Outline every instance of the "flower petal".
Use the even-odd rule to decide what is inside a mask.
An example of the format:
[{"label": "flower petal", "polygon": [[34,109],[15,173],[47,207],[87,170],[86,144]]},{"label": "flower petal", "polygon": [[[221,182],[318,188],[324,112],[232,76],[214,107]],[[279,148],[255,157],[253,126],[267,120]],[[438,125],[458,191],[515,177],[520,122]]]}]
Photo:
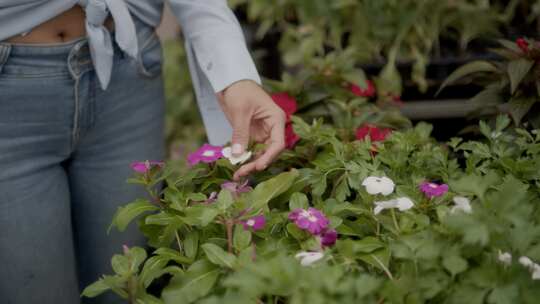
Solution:
[{"label": "flower petal", "polygon": [[303,266],[309,266],[318,261],[324,257],[324,254],[320,252],[301,252],[297,254],[296,253],[295,258],[300,259],[300,264]]},{"label": "flower petal", "polygon": [[401,197],[396,200],[396,207],[397,207],[399,211],[405,211],[411,209],[413,206],[414,208],[414,202],[413,204],[412,200],[407,197]]},{"label": "flower petal", "polygon": [[502,263],[506,265],[510,265],[512,261],[512,255],[508,252],[503,252],[499,250],[498,255],[498,260]]},{"label": "flower petal", "polygon": [[221,152],[223,156],[229,160],[232,165],[242,164],[243,163],[253,156],[251,151],[246,151],[241,155],[237,157],[233,156],[231,147],[224,147]]},{"label": "flower petal", "polygon": [[519,263],[525,267],[530,268],[532,268],[534,264],[532,260],[529,258],[525,256],[521,256],[518,261],[519,261]]}]

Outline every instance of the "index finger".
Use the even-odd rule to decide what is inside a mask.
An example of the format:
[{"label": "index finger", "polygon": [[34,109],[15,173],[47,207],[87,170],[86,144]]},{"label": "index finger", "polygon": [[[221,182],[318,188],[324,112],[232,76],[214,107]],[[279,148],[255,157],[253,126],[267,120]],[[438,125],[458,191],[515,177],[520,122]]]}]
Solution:
[{"label": "index finger", "polygon": [[255,166],[256,170],[264,170],[274,159],[278,157],[281,152],[285,149],[285,121],[281,121],[278,115],[272,119],[274,120],[271,126],[269,145],[265,151],[255,162]]}]

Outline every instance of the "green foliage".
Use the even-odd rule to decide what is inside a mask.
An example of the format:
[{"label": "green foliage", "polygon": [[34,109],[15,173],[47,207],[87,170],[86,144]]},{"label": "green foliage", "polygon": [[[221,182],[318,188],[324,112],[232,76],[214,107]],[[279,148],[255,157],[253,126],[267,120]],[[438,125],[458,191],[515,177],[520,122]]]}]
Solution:
[{"label": "green foliage", "polygon": [[539,42],[534,40],[522,39],[520,48],[517,43],[504,40],[499,41],[503,48],[494,51],[504,59],[491,62],[481,61],[472,62],[459,68],[450,75],[439,89],[441,90],[448,85],[463,78],[471,78],[474,82],[484,86],[484,90],[470,100],[477,108],[472,114],[483,115],[497,113],[508,113],[512,118],[515,126],[531,125],[535,128],[540,127],[540,114],[538,108],[533,106],[540,100],[540,82],[538,81],[540,52]]},{"label": "green foliage", "polygon": [[[118,228],[123,228],[137,213],[139,227],[148,236],[150,257],[141,248],[132,248],[112,259],[115,275],[106,275],[83,291],[83,296],[92,297],[109,290],[135,303],[382,303],[535,303],[540,294],[539,281],[532,279],[530,271],[517,262],[519,256],[527,256],[536,262],[540,262],[540,133],[508,128],[511,119],[501,115],[492,126],[482,121],[479,128],[486,139],[480,141],[465,141],[456,138],[443,145],[430,138],[431,126],[422,123],[408,130],[394,132],[383,142],[345,141],[333,127],[317,122],[309,125],[296,117],[295,128],[302,138],[294,150],[287,151],[266,170],[251,176],[252,191],[238,193],[221,189],[221,184],[230,178],[233,168],[224,161],[194,166],[189,172],[171,172],[166,168],[145,182],[154,185],[154,179],[165,178],[168,186],[159,193],[150,192],[158,203],[143,212],[126,212],[133,207],[124,207],[115,218]],[[330,219],[330,227],[337,229],[339,237],[335,246],[322,247],[319,239],[300,229],[287,218],[291,209],[316,207]],[[361,181],[368,176],[388,176],[397,187],[389,197],[368,194]],[[374,215],[374,202],[407,195],[415,204],[408,211],[386,210]],[[429,199],[419,189],[419,184],[426,180],[448,183],[449,193]],[[309,266],[302,266],[294,256],[300,251],[315,251],[323,254],[323,258]],[[267,222],[260,231],[244,227],[244,221],[262,214]],[[472,212],[456,211],[453,200],[457,195],[469,198]],[[157,278],[167,278],[159,293],[150,295],[146,290]],[[514,258],[507,264],[499,261],[499,252],[510,252]],[[213,191],[218,193],[216,201],[207,201]]]},{"label": "green foliage", "polygon": [[[275,1],[259,0],[228,0],[232,7],[244,7],[250,21],[258,25],[256,36],[259,40],[268,34],[280,34],[279,48],[284,63],[288,66],[297,66],[318,71],[320,75],[350,75],[349,69],[360,64],[371,64],[376,62],[384,66],[377,79],[378,89],[382,97],[388,94],[401,95],[401,77],[396,68],[397,63],[412,63],[411,78],[421,91],[427,90],[426,69],[430,61],[449,51],[444,45],[455,44],[458,49],[453,51],[453,55],[457,57],[473,39],[499,36],[498,29],[509,24],[519,4],[519,0],[506,1],[436,0],[376,0],[308,1],[284,0]],[[347,78],[350,83],[364,83],[361,77]],[[535,18],[531,13],[531,21]]]}]

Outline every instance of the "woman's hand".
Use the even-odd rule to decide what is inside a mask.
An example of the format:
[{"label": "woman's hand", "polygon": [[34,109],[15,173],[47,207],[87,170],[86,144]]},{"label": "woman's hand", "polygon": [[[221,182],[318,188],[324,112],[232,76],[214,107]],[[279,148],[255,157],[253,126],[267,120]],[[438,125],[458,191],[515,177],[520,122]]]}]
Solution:
[{"label": "woman's hand", "polygon": [[244,165],[237,170],[234,175],[234,179],[237,180],[256,170],[258,171],[263,170],[276,158],[285,147],[284,129],[285,125],[285,113],[276,105],[268,94],[256,83],[250,80],[237,81],[216,95],[225,114],[233,128],[232,145],[232,152],[234,156],[239,156],[243,154],[248,146],[250,139],[252,139],[256,142],[266,144],[265,152],[257,156],[255,160]]}]

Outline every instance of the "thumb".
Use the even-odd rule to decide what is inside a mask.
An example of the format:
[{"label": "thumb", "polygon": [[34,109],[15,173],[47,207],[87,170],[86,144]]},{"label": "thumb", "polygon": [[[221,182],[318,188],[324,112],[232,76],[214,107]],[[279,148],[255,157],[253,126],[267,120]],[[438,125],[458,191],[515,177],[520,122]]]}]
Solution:
[{"label": "thumb", "polygon": [[232,141],[232,154],[235,156],[239,156],[243,154],[247,148],[249,143],[250,135],[250,127],[251,117],[242,115],[235,115],[234,120],[232,123],[233,130]]}]

